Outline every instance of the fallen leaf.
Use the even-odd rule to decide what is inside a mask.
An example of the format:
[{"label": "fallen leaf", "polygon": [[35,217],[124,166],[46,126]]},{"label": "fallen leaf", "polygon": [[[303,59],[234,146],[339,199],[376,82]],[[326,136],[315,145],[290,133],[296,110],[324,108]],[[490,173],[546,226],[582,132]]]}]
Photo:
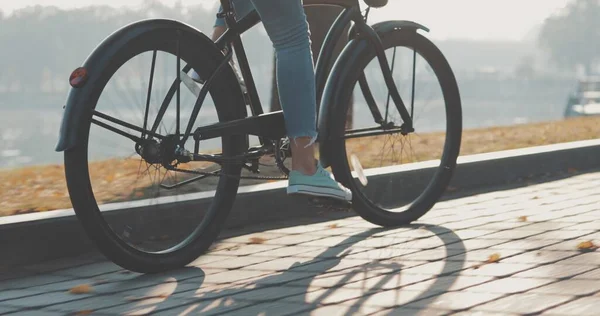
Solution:
[{"label": "fallen leaf", "polygon": [[248,244],[263,244],[266,240],[266,239],[258,237],[251,237],[249,240]]},{"label": "fallen leaf", "polygon": [[528,219],[528,217],[526,216],[521,216],[517,219],[521,222],[526,222]]},{"label": "fallen leaf", "polygon": [[327,227],[333,229],[338,228],[338,224],[332,224]]},{"label": "fallen leaf", "polygon": [[540,198],[538,196],[534,196],[532,199],[532,200],[536,200]]},{"label": "fallen leaf", "polygon": [[90,285],[86,284],[82,284],[74,287],[69,290],[70,293],[73,294],[86,294],[92,292],[92,288]]},{"label": "fallen leaf", "polygon": [[83,310],[76,312],[75,315],[89,315],[93,313],[93,310]]},{"label": "fallen leaf", "polygon": [[476,270],[480,268],[481,266],[481,264],[476,264],[471,267]]},{"label": "fallen leaf", "polygon": [[577,249],[582,250],[589,250],[599,248],[591,241],[584,241],[586,242],[582,242],[577,245]]},{"label": "fallen leaf", "polygon": [[499,261],[501,257],[499,253],[495,253],[491,255],[490,255],[487,260],[486,263],[495,263]]}]

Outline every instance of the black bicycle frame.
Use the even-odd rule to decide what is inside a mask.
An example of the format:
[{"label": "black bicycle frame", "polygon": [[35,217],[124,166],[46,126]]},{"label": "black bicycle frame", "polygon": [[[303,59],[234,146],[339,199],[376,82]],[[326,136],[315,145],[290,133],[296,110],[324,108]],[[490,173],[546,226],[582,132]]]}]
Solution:
[{"label": "black bicycle frame", "polygon": [[[264,137],[273,138],[285,137],[285,127],[282,110],[265,114],[258,93],[241,38],[242,34],[261,22],[258,13],[254,10],[238,21],[230,0],[221,0],[222,10],[217,16],[224,18],[228,28],[220,38],[215,42],[216,46],[222,50],[233,47],[235,51],[242,76],[245,80],[252,116],[231,122],[225,122],[197,128],[193,137],[197,141],[234,134],[248,134],[258,135],[262,146],[266,143]],[[368,39],[375,49],[385,81],[391,96],[404,122],[403,129],[408,132],[412,131],[412,119],[405,106],[395,85],[382,42],[375,30],[368,25],[360,11],[360,5],[358,0],[304,0],[304,6],[321,6],[326,5],[343,7],[342,11],[327,34],[317,60],[316,75],[317,102],[321,102],[328,76],[334,61],[334,50],[338,40],[343,37],[344,29],[352,22],[356,23],[350,30],[356,34],[347,34],[354,38],[357,34]],[[190,135],[191,129],[195,122],[203,100],[198,100],[180,144],[181,148]],[[230,51],[216,72],[220,71],[232,56]],[[202,88],[204,97],[210,86],[210,81]],[[381,113],[373,113],[377,121],[377,116],[381,117]],[[372,111],[379,111],[368,104]],[[157,122],[162,118],[157,117]]]}]

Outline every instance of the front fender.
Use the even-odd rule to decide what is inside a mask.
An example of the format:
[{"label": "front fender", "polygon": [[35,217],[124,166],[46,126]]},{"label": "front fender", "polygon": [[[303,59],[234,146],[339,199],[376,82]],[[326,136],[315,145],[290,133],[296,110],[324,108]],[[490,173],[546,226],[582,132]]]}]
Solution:
[{"label": "front fender", "polygon": [[[391,21],[385,21],[377,23],[371,26],[380,36],[383,34],[402,29],[416,30],[422,30],[426,32],[430,32],[430,29],[423,25],[413,21],[405,20],[393,20]],[[359,32],[357,30],[357,25],[355,24],[348,30],[348,36],[349,40],[355,39],[360,36]]]},{"label": "front fender", "polygon": [[198,41],[198,45],[203,45],[203,49],[214,50],[207,53],[212,56],[223,56],[212,40],[196,29],[190,26],[174,20],[164,19],[151,19],[132,23],[120,29],[106,38],[86,59],[82,66],[87,72],[88,76],[86,82],[79,87],[72,87],[68,94],[60,128],[58,142],[55,150],[58,152],[70,150],[78,145],[86,134],[84,130],[85,124],[81,118],[90,117],[94,104],[86,104],[86,99],[96,91],[94,86],[103,80],[107,80],[107,75],[103,70],[116,60],[120,51],[128,45],[135,45],[135,41],[157,29],[179,29],[186,33],[190,32],[195,36],[193,40]]},{"label": "front fender", "polygon": [[[331,71],[325,86],[323,96],[321,100],[318,121],[320,161],[324,167],[330,166],[330,156],[336,154],[330,151],[329,141],[338,138],[343,137],[345,129],[346,113],[351,95],[347,93],[344,89],[352,86],[357,80],[360,74],[355,71],[354,66],[360,64],[360,61],[367,56],[376,54],[374,49],[367,38],[361,36],[356,32],[355,25],[350,29],[349,36],[349,41],[336,61]],[[404,29],[429,31],[429,29],[422,25],[411,21],[385,21],[371,26],[381,38],[389,33]]]}]

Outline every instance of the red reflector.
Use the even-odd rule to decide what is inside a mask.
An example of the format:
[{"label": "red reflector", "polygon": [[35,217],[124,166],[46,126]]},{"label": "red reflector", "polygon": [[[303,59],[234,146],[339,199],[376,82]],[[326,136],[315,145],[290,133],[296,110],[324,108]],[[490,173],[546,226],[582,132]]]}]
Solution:
[{"label": "red reflector", "polygon": [[84,85],[88,78],[88,73],[86,69],[82,67],[79,67],[73,71],[69,79],[70,85],[75,88],[78,88]]}]

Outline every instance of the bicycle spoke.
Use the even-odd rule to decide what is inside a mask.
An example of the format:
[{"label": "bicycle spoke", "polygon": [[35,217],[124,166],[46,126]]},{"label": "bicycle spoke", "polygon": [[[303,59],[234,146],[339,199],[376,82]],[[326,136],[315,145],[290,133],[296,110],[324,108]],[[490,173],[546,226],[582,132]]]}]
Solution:
[{"label": "bicycle spoke", "polygon": [[[159,127],[166,112],[168,107],[171,102],[174,95],[177,91],[180,84],[180,79],[175,79],[168,91],[158,111],[157,115],[155,119],[152,127],[150,131],[155,132]],[[191,70],[191,66],[188,64],[181,70],[185,73]],[[178,74],[179,76],[179,71]]]},{"label": "bicycle spoke", "polygon": [[[157,52],[158,51],[154,50],[153,53],[151,69],[150,76],[150,80],[148,86],[148,90],[147,95],[145,112],[144,116],[143,129],[146,130],[147,128],[147,122],[149,113],[149,109],[151,100],[151,94],[153,83],[156,60]],[[142,132],[142,138],[145,138],[145,132]]]},{"label": "bicycle spoke", "polygon": [[413,149],[412,142],[412,138],[410,136],[412,135],[408,135],[407,140],[407,142],[412,153],[413,157],[412,161],[418,161],[420,160],[418,156],[416,151]]}]

